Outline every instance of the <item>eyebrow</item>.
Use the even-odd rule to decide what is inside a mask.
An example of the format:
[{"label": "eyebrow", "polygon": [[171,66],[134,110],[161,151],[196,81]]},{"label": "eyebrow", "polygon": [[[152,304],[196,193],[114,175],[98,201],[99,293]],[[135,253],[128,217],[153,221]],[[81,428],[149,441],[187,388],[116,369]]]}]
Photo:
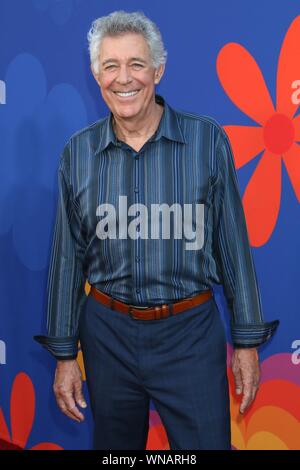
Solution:
[{"label": "eyebrow", "polygon": [[[128,61],[137,61],[141,62],[145,64],[147,63],[146,60],[143,59],[139,57],[133,57]],[[106,59],[103,63],[102,61],[102,66],[106,65],[107,63],[114,62],[118,62],[118,60],[117,59],[109,58],[110,59]]]}]

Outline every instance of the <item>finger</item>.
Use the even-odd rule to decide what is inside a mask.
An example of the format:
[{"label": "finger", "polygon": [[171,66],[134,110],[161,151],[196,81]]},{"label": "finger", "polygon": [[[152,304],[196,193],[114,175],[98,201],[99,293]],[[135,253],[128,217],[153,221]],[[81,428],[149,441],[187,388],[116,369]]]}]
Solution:
[{"label": "finger", "polygon": [[57,399],[57,403],[59,408],[62,412],[63,413],[67,416],[73,420],[78,421],[76,422],[80,422],[82,421],[78,418],[72,413],[68,410],[63,400],[61,399]]},{"label": "finger", "polygon": [[243,398],[240,407],[240,412],[243,413],[249,406],[252,401],[253,394],[252,390],[252,386],[246,386],[245,385]]},{"label": "finger", "polygon": [[82,384],[80,381],[79,383],[75,385],[75,393],[74,391],[75,399],[76,403],[83,408],[86,408],[87,406],[87,404],[82,393]]},{"label": "finger", "polygon": [[79,421],[83,421],[84,419],[84,415],[80,412],[75,403],[74,401],[74,405],[72,407],[68,408],[68,412],[69,411],[73,414],[81,420]]},{"label": "finger", "polygon": [[235,391],[237,395],[241,394],[243,390],[243,385],[242,378],[241,374],[240,369],[236,369],[236,370],[233,369],[234,378],[235,386]]},{"label": "finger", "polygon": [[79,423],[81,423],[81,420],[74,416],[71,412],[66,409],[63,412],[64,414],[73,420]]},{"label": "finger", "polygon": [[67,410],[77,417],[78,419],[83,420],[84,420],[84,416],[78,409],[71,393],[67,393],[62,396],[61,397]]}]

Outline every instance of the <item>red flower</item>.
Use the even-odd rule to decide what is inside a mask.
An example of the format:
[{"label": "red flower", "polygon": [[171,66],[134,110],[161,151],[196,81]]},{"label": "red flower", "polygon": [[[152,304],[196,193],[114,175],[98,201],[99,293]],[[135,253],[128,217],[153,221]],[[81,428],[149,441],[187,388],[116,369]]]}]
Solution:
[{"label": "red flower", "polygon": [[[10,407],[11,433],[10,433],[4,418],[3,412],[0,407],[0,449],[20,450],[25,449],[33,424],[35,412],[35,394],[33,385],[31,379],[25,373],[21,372],[16,377],[13,384],[11,395]],[[32,447],[31,450],[63,450],[63,448],[51,442],[42,442]]]},{"label": "red flower", "polygon": [[258,163],[243,196],[243,204],[247,223],[250,242],[254,246],[260,246],[266,243],[272,234],[277,220],[280,206],[281,188],[281,166],[283,160],[297,198],[300,203],[300,147],[296,141],[300,141],[300,115],[294,118],[299,103],[299,93],[294,87],[299,86],[300,74],[300,15],[291,24],[284,39],[279,57],[277,75],[277,106],[275,110],[260,69],[255,60],[244,47],[236,43],[228,43],[219,52],[217,60],[217,71],[219,79],[226,93],[238,108],[259,124],[259,127],[249,126],[223,126],[232,144],[236,167],[240,168],[263,151]]}]

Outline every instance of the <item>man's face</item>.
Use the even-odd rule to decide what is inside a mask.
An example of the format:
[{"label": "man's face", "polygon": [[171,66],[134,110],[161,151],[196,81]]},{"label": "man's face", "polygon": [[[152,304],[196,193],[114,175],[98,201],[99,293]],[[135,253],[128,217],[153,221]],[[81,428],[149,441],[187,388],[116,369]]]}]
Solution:
[{"label": "man's face", "polygon": [[114,115],[120,118],[127,119],[138,117],[143,115],[154,98],[154,90],[155,86],[159,81],[165,66],[160,66],[157,70],[153,66],[149,48],[143,36],[135,33],[127,33],[114,37],[104,37],[102,41],[99,53],[99,73],[97,74],[92,70],[95,78],[100,87],[103,98],[107,105]]}]

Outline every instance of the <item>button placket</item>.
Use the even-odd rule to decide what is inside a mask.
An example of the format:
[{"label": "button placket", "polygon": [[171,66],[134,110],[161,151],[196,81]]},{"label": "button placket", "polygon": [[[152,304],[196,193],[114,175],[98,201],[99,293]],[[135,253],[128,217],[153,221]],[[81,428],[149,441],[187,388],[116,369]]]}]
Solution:
[{"label": "button placket", "polygon": [[[139,267],[140,257],[140,239],[139,237],[134,240],[135,261],[137,262],[133,265],[134,275],[135,296],[134,296],[137,300],[137,302],[142,302],[142,296],[140,295],[141,291],[140,287],[140,271]],[[139,189],[139,172],[140,154],[137,152],[133,152],[134,160],[134,175],[133,173],[134,186],[133,190],[134,192],[134,203],[140,203]]]}]

